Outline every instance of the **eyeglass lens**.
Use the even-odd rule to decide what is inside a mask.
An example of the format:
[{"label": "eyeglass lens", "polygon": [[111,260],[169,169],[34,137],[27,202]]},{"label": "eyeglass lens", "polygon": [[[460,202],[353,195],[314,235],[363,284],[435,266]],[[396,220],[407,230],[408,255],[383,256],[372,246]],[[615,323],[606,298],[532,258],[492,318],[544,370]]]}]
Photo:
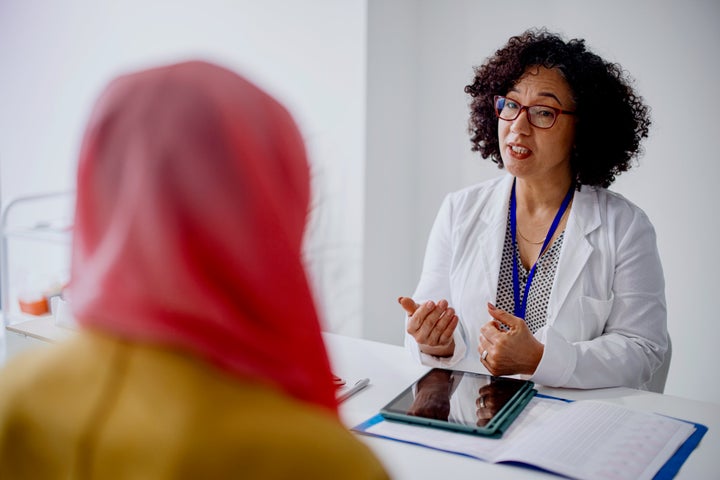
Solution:
[{"label": "eyeglass lens", "polygon": [[523,109],[527,109],[528,118],[529,122],[533,125],[540,128],[549,128],[553,126],[556,120],[558,114],[553,108],[541,105],[529,106],[524,106],[506,97],[497,97],[495,106],[498,117],[504,120],[510,121],[514,120],[519,116]]}]

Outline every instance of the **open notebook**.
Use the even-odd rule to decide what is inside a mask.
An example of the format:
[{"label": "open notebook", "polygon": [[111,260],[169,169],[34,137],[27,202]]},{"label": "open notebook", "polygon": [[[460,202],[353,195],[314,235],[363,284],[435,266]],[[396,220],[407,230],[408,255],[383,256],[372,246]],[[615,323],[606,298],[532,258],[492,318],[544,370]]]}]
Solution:
[{"label": "open notebook", "polygon": [[655,414],[633,410],[622,406],[594,401],[571,401],[538,395],[532,399],[500,440],[389,421],[378,415],[352,429],[359,433],[395,440],[468,456],[494,463],[504,462],[525,465],[574,478],[591,480],[609,478],[633,480],[659,478],[672,478],[706,432],[707,427]]}]

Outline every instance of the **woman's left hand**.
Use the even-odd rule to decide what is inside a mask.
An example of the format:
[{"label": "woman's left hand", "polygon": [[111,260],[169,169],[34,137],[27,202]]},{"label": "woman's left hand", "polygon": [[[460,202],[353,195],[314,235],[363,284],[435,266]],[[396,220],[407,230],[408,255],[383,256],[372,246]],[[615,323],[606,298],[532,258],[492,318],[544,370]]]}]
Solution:
[{"label": "woman's left hand", "polygon": [[[491,374],[497,376],[501,375],[530,374],[534,373],[542,357],[544,350],[544,345],[535,338],[523,319],[517,317],[488,303],[488,312],[494,319],[481,327],[480,332],[478,353],[481,357],[481,361]],[[501,329],[501,324],[507,325],[507,330]]]}]

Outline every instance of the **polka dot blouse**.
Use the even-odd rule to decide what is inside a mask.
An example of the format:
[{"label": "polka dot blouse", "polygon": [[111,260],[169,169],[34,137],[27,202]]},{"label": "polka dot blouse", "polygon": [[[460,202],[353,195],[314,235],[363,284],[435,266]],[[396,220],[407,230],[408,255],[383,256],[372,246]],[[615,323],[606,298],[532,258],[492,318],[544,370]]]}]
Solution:
[{"label": "polka dot blouse", "polygon": [[[528,295],[525,321],[533,333],[545,325],[547,320],[547,309],[564,237],[563,231],[539,259],[537,265],[530,291]],[[512,237],[509,220],[507,225],[496,297],[496,307],[512,313],[514,309],[513,282],[513,263],[512,259],[513,251]],[[519,250],[517,250],[517,257],[519,272],[520,298],[523,297],[529,271],[525,269],[520,259]]]}]

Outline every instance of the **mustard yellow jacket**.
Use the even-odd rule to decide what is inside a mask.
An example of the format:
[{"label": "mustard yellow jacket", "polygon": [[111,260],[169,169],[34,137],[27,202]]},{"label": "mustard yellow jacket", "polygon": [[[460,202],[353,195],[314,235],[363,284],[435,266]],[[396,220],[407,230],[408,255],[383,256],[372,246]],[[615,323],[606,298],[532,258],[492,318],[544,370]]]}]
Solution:
[{"label": "mustard yellow jacket", "polygon": [[190,356],[167,349],[127,342],[90,332],[81,332],[70,341],[18,355],[0,373],[0,479],[154,479],[388,479],[382,466],[367,448],[326,411],[291,398],[270,386],[242,381]]}]

